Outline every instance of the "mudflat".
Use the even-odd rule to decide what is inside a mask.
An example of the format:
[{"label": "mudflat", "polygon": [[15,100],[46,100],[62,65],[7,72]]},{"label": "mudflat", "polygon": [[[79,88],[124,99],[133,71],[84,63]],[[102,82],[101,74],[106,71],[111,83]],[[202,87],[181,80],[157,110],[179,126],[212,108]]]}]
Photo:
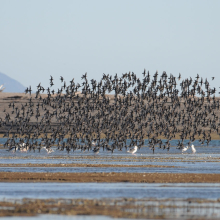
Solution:
[{"label": "mudflat", "polygon": [[0,182],[74,182],[72,183],[81,182],[101,182],[106,183],[121,182],[144,183],[220,183],[220,174],[209,174],[187,173],[128,173],[116,173],[112,172],[108,173],[101,172],[103,173],[42,173],[20,172],[0,172]]},{"label": "mudflat", "polygon": [[[214,200],[196,199],[144,199],[122,198],[116,199],[103,199],[99,200],[81,199],[25,199],[13,201],[1,201],[0,206],[3,208],[0,213],[0,217],[7,216],[35,216],[41,214],[77,215],[101,215],[110,216],[114,218],[151,219],[197,219],[201,220],[208,219],[217,219],[219,215],[218,212],[213,212],[213,207],[218,205],[219,201]],[[201,207],[206,213],[210,213],[204,217],[200,211]],[[187,208],[189,211],[189,202],[191,205],[190,212],[184,212]],[[215,214],[215,218],[210,217],[213,213]]]}]

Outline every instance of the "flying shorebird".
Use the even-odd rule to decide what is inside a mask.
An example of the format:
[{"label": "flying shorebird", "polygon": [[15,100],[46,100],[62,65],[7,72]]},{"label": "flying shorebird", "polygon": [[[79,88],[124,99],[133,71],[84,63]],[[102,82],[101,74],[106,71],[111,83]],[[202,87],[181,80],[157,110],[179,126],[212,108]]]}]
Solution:
[{"label": "flying shorebird", "polygon": [[95,147],[93,150],[94,153],[97,154],[99,153],[99,147]]},{"label": "flying shorebird", "polygon": [[[144,136],[148,137],[151,150],[154,152],[156,144],[159,144],[159,149],[170,149],[170,145],[169,141],[173,139],[177,133],[180,133],[180,140],[177,146],[183,153],[191,147],[192,153],[197,152],[192,144],[197,133],[200,137],[199,142],[203,145],[206,139],[208,144],[211,140],[211,128],[207,134],[206,129],[210,127],[218,133],[218,114],[220,106],[219,100],[215,97],[216,89],[210,87],[209,82],[198,75],[195,79],[191,77],[182,80],[180,84],[180,91],[176,88],[178,80],[182,79],[181,74],[175,78],[171,73],[169,77],[164,70],[159,80],[157,71],[150,79],[150,74],[144,70],[143,79],[139,79],[133,72],[126,73],[119,77],[118,75],[112,76],[103,74],[101,81],[92,79],[90,84],[86,74],[82,76],[83,84],[75,83],[73,79],[68,86],[61,76],[60,80],[64,82],[60,89],[56,92],[49,87],[44,89],[39,83],[35,99],[30,98],[21,108],[17,106],[15,101],[10,102],[8,106],[13,112],[4,110],[6,116],[0,119],[0,126],[4,128],[5,132],[4,136],[7,140],[4,145],[15,151],[29,148],[29,151],[42,148],[38,144],[39,137],[43,135],[45,144],[47,151],[59,138],[58,149],[67,151],[79,149],[83,152],[87,149],[92,150],[96,153],[102,148],[113,153],[116,149],[120,151],[124,148],[129,149],[129,153],[133,154],[137,151],[137,147],[141,147],[140,143],[144,141]],[[168,141],[163,145],[159,138],[160,135],[165,136]],[[106,135],[105,145],[100,136],[101,132]],[[184,148],[183,141],[189,137],[189,142]],[[17,137],[24,137],[24,141],[17,143]],[[32,94],[31,87],[28,87],[24,92]],[[133,140],[129,146],[126,145],[127,138]],[[53,77],[50,75],[50,85],[53,86]],[[69,136],[67,142],[63,139],[68,132]],[[114,98],[107,94],[115,91]],[[105,146],[110,142],[114,142],[111,146]],[[31,121],[36,121],[35,125],[30,124]],[[27,144],[26,146],[20,146],[23,142]],[[39,95],[45,91],[48,94]],[[77,145],[80,139],[82,144]],[[50,138],[46,135],[50,133]]]},{"label": "flying shorebird", "polygon": [[46,150],[48,154],[54,152],[54,150],[50,148],[42,147],[42,148]]}]

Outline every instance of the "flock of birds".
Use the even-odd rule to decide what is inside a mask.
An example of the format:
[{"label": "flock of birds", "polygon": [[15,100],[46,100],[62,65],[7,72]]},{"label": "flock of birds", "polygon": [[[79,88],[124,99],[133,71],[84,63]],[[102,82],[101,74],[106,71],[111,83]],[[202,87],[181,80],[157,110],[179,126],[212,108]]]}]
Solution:
[{"label": "flock of birds", "polygon": [[[31,86],[24,91],[30,94],[30,98],[25,105],[12,102],[8,105],[12,112],[5,112],[5,118],[0,119],[0,126],[6,130],[4,135],[7,139],[4,145],[9,151],[13,150],[30,151],[40,150],[44,148],[48,153],[52,152],[51,146],[57,146],[57,150],[70,152],[71,151],[80,150],[83,152],[92,150],[96,154],[102,149],[109,152],[120,151],[125,147],[128,152],[133,154],[144,145],[144,139],[148,139],[148,146],[154,152],[156,148],[169,150],[171,146],[170,141],[178,135],[178,143],[177,148],[184,152],[189,148],[184,146],[183,141],[188,140],[187,145],[191,146],[192,152],[196,152],[194,145],[191,145],[195,140],[199,136],[199,143],[208,145],[211,140],[211,133],[215,132],[219,135],[219,118],[217,114],[219,110],[219,100],[215,97],[216,89],[211,87],[207,79],[204,79],[198,75],[194,78],[181,79],[181,74],[177,77],[168,74],[164,71],[160,76],[157,72],[151,77],[149,72],[143,71],[141,80],[135,73],[124,73],[120,78],[117,74],[114,76],[104,74],[100,80],[88,80],[86,73],[81,78],[83,82],[80,84],[71,79],[69,86],[61,75],[60,80],[63,86],[55,92],[54,88],[53,76],[50,77],[50,87],[44,88],[40,83],[37,87],[35,97],[31,96],[32,91]],[[128,145],[127,139],[131,139]]]}]

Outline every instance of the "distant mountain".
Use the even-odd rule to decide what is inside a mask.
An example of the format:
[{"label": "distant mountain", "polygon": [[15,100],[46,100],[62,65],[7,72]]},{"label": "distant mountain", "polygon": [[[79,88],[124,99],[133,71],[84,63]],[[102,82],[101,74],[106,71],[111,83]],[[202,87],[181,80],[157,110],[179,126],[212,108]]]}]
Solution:
[{"label": "distant mountain", "polygon": [[0,73],[0,85],[4,84],[4,86],[5,88],[3,92],[16,93],[24,93],[24,92],[26,88],[27,87],[25,87],[19,82],[14,79],[13,79],[2,73]]}]

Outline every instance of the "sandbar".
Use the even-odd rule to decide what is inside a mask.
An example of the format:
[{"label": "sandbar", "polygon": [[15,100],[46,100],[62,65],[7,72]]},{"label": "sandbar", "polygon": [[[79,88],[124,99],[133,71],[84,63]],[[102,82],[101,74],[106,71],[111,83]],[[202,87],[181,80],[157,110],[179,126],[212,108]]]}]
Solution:
[{"label": "sandbar", "polygon": [[99,182],[106,183],[121,182],[144,183],[220,183],[220,174],[209,174],[187,173],[117,173],[113,172],[105,173],[107,172],[93,173],[60,173],[62,172],[54,173],[44,173],[22,172],[0,172],[0,182],[74,182],[72,183],[80,182]]}]

